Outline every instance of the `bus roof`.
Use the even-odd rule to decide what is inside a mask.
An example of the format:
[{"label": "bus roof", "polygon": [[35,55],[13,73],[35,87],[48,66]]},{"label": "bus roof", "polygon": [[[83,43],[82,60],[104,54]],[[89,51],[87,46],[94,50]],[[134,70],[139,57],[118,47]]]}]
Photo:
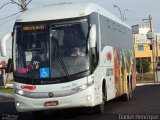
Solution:
[{"label": "bus roof", "polygon": [[96,4],[92,3],[65,3],[61,4],[57,4],[44,6],[37,8],[29,10],[28,10],[24,12],[17,18],[16,22],[29,22],[40,21],[55,20],[71,18],[81,17],[86,16],[94,12],[96,12],[112,20],[129,28],[131,28],[130,26],[123,22],[118,18],[111,13],[109,12],[105,9]]}]

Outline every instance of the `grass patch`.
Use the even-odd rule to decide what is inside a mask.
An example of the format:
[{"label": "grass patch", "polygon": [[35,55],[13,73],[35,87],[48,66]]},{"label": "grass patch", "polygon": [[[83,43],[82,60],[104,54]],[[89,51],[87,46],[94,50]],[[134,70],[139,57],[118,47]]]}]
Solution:
[{"label": "grass patch", "polygon": [[13,94],[14,92],[14,90],[10,88],[0,88],[0,93],[4,93]]}]

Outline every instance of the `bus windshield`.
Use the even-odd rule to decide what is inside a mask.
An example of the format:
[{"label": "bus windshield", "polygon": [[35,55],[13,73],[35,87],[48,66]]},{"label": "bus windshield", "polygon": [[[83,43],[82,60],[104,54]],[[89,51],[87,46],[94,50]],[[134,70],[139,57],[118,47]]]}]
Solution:
[{"label": "bus windshield", "polygon": [[18,77],[18,78],[31,80],[32,84],[36,79],[52,81],[56,81],[57,77],[60,83],[60,78],[68,78],[68,80],[71,80],[71,77],[79,74],[89,70],[89,55],[87,49],[88,24],[87,21],[82,21],[80,22],[79,22],[59,24],[52,23],[48,24],[43,24],[19,25],[15,26],[15,33],[14,52],[15,52],[13,57],[15,57],[14,62],[14,75]]}]

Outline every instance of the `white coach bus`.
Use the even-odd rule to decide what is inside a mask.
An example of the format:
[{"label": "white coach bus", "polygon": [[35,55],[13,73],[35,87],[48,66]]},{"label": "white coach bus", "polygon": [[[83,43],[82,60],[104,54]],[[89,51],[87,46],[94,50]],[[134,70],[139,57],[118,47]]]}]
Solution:
[{"label": "white coach bus", "polygon": [[36,116],[43,111],[54,109],[60,109],[78,107],[92,107],[95,113],[103,113],[105,101],[108,101],[119,96],[123,96],[126,100],[130,100],[132,96],[132,92],[135,88],[136,81],[135,77],[135,57],[134,57],[132,40],[131,27],[126,24],[106,10],[95,4],[91,3],[68,3],[62,4],[44,6],[37,9],[28,10],[19,15],[16,21],[12,32],[3,37],[1,41],[1,52],[2,56],[6,56],[6,40],[11,36],[13,40],[13,44],[12,51],[13,49],[12,59],[13,57],[15,100],[15,104],[17,111],[22,112],[32,111]]}]

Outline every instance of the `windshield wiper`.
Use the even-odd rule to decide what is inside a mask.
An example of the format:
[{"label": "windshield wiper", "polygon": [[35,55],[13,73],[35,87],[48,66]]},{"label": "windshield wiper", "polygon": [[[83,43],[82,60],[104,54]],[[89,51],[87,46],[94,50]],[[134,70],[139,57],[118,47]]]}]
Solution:
[{"label": "windshield wiper", "polygon": [[65,72],[66,76],[69,81],[71,80],[70,76],[65,64],[64,63],[64,62],[61,57],[62,56],[57,56],[58,59],[62,67],[64,72]]}]

